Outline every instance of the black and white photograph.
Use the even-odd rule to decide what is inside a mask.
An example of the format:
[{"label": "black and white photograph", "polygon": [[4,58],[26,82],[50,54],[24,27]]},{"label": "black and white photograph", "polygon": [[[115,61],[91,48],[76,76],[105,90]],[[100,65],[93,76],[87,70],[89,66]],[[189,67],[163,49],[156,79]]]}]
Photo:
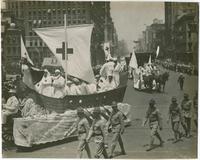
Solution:
[{"label": "black and white photograph", "polygon": [[199,1],[99,1],[35,0],[1,0],[1,90],[2,158],[26,158],[105,159],[198,159],[198,85],[199,19]]}]

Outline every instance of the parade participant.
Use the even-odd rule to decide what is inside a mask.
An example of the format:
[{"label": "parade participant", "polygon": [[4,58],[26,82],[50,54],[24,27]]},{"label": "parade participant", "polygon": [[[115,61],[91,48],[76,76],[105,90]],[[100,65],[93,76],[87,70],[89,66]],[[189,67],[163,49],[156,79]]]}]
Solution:
[{"label": "parade participant", "polygon": [[149,101],[149,105],[148,110],[147,110],[145,119],[143,123],[143,125],[144,127],[148,120],[149,124],[151,137],[149,148],[146,150],[148,151],[152,149],[153,147],[155,137],[157,137],[160,143],[159,145],[162,146],[164,142],[161,137],[158,131],[158,129],[162,130],[161,117],[159,110],[156,108],[155,103],[156,103],[154,99],[152,99]]},{"label": "parade participant", "polygon": [[92,125],[90,129],[89,134],[87,138],[87,143],[90,140],[93,135],[94,135],[95,140],[94,140],[97,146],[96,152],[94,157],[96,158],[100,158],[102,154],[105,157],[103,158],[108,158],[107,152],[105,146],[106,142],[105,144],[106,137],[105,126],[105,121],[102,120],[100,114],[101,116],[101,112],[100,107],[96,107],[93,112],[93,115],[94,119],[92,123]]},{"label": "parade participant", "polygon": [[81,93],[81,95],[85,95],[88,94],[87,88],[87,84],[83,81],[82,80],[78,86]]},{"label": "parade participant", "polygon": [[121,65],[115,57],[114,62],[114,66],[113,75],[113,79],[115,83],[116,86],[118,86],[120,82],[120,78],[119,74],[121,70]]},{"label": "parade participant", "polygon": [[18,112],[19,108],[19,101],[16,94],[16,90],[12,89],[10,89],[9,92],[10,96],[7,101],[6,104],[3,105],[3,108],[2,113],[3,111],[2,118],[2,124],[5,124],[7,121],[7,117],[10,115],[16,114]]},{"label": "parade participant", "polygon": [[84,109],[81,107],[80,106],[77,110],[77,114],[78,118],[77,119],[76,124],[73,128],[73,129],[66,133],[66,137],[69,137],[71,134],[72,133],[76,130],[77,130],[79,143],[78,147],[78,151],[77,158],[82,158],[83,151],[85,150],[87,152],[88,158],[91,158],[91,154],[88,142],[86,142],[86,139],[88,135],[90,127],[89,128],[89,123],[84,112]]},{"label": "parade participant", "polygon": [[178,141],[181,137],[181,134],[179,130],[179,127],[181,119],[181,110],[178,105],[176,97],[172,97],[170,106],[169,107],[169,118],[167,122],[169,123],[169,119],[171,121],[172,129],[174,133],[174,137],[175,137],[174,143]]},{"label": "parade participant", "polygon": [[179,83],[181,91],[182,89],[183,91],[184,80],[185,78],[182,73],[181,73],[179,77],[178,76],[178,81],[177,82]]},{"label": "parade participant", "polygon": [[124,133],[124,122],[122,112],[118,110],[118,107],[116,102],[114,100],[112,103],[112,112],[109,119],[109,122],[108,122],[112,129],[112,135],[113,133],[111,144],[111,150],[110,157],[108,158],[113,158],[114,151],[118,142],[119,142],[119,143],[121,150],[121,154],[124,155],[126,154],[121,135],[122,134]]},{"label": "parade participant", "polygon": [[51,78],[50,74],[46,68],[44,71],[44,74],[42,79],[39,83],[40,86],[39,93],[46,96],[51,97],[52,97],[53,93],[52,80],[52,76]]},{"label": "parade participant", "polygon": [[72,83],[70,87],[70,91],[71,95],[81,95],[81,92],[78,86],[77,85],[79,84],[79,80],[77,78],[73,78],[73,82],[75,83]]},{"label": "parade participant", "polygon": [[64,92],[65,86],[65,80],[61,75],[61,73],[59,69],[56,69],[55,72],[55,76],[51,79],[53,79],[52,85],[53,89],[53,97],[56,98],[61,98],[65,96],[65,90]]},{"label": "parade participant", "polygon": [[106,79],[109,75],[113,75],[114,65],[114,64],[113,60],[110,60],[108,61],[101,67],[100,72],[100,76],[105,78]]},{"label": "parade participant", "polygon": [[104,77],[100,77],[100,78],[97,84],[98,88],[98,92],[100,92],[104,91],[106,83],[106,79]]},{"label": "parade participant", "polygon": [[86,85],[87,93],[88,94],[92,94],[97,93],[97,85],[95,83],[91,83]]},{"label": "parade participant", "polygon": [[181,123],[185,132],[186,137],[188,137],[188,139],[191,135],[190,136],[191,124],[191,116],[192,102],[189,98],[189,96],[186,92],[184,95],[184,98],[181,103],[182,119],[182,123]]},{"label": "parade participant", "polygon": [[71,95],[70,88],[72,83],[73,82],[68,80],[65,84],[65,95]]},{"label": "parade participant", "polygon": [[193,103],[194,115],[194,122],[197,128],[198,126],[198,91],[196,91],[196,93],[193,99]]}]

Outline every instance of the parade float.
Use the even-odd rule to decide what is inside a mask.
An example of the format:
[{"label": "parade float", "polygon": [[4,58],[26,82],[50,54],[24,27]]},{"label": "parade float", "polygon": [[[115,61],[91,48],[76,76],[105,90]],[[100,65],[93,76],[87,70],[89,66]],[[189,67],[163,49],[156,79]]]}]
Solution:
[{"label": "parade float", "polygon": [[[117,88],[107,91],[93,94],[81,95],[66,95],[65,97],[59,98],[48,97],[40,94],[33,88],[22,82],[24,87],[19,87],[24,90],[27,96],[33,99],[40,109],[36,109],[35,114],[31,114],[30,116],[14,119],[13,133],[15,144],[19,146],[27,147],[31,147],[35,145],[46,144],[46,143],[59,141],[68,138],[66,135],[75,125],[76,119],[76,109],[79,107],[83,107],[91,121],[92,113],[94,107],[100,106],[103,114],[109,116],[112,110],[111,105],[112,101],[122,102],[126,91],[128,75],[127,72],[120,72],[120,83]],[[70,76],[68,75],[75,77],[88,83],[94,83],[95,80],[95,76],[92,69],[90,57],[90,42],[93,25],[82,25],[80,26],[60,27],[38,28],[34,30],[46,44],[55,56],[62,66],[65,72],[65,80]],[[126,125],[130,124],[131,118],[129,113],[131,108],[128,104],[119,103],[119,107],[125,118]],[[70,137],[76,136],[76,132],[71,133]]]}]

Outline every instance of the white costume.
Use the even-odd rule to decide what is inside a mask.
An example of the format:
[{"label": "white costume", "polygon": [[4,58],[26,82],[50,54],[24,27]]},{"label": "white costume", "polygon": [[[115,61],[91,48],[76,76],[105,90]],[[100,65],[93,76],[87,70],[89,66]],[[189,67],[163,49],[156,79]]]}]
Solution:
[{"label": "white costume", "polygon": [[65,96],[65,80],[61,75],[57,75],[59,76],[53,77],[53,84],[52,82],[53,90],[53,97],[56,98],[61,98]]},{"label": "white costume", "polygon": [[82,96],[83,95],[89,94],[87,92],[87,84],[84,82],[83,82],[78,86]]},{"label": "white costume", "polygon": [[81,92],[78,86],[77,86],[73,83],[70,87],[70,94],[73,95],[81,95]]},{"label": "white costume", "polygon": [[87,92],[88,94],[92,94],[97,93],[97,88],[96,84],[92,83],[91,84],[87,84],[86,89],[87,87]]},{"label": "white costume", "polygon": [[44,75],[41,81],[39,82],[40,88],[39,89],[39,93],[46,96],[51,97],[53,96],[53,91],[52,82],[52,78],[48,72],[46,78]]},{"label": "white costume", "polygon": [[120,83],[120,78],[119,74],[121,70],[121,66],[120,63],[117,63],[117,64],[114,69],[113,72],[113,79],[115,83],[115,84],[117,87]]},{"label": "white costume", "polygon": [[107,78],[109,75],[113,75],[114,66],[114,62],[110,62],[112,61],[105,63],[100,70],[100,73],[101,77]]},{"label": "white costume", "polygon": [[116,88],[116,85],[114,80],[113,79],[110,83],[108,79],[107,78],[105,85],[102,89],[102,91],[108,91],[113,89]]},{"label": "white costume", "polygon": [[16,114],[18,111],[19,107],[19,103],[18,99],[14,96],[13,96],[8,99],[6,104],[4,104],[3,108],[5,108],[1,111],[3,112],[2,117],[2,124],[5,124],[7,120],[7,116],[14,114]]}]

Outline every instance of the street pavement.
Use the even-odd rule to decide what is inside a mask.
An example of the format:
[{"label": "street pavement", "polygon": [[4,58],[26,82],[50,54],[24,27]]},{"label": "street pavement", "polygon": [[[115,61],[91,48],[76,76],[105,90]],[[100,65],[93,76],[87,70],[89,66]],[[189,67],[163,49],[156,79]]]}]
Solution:
[{"label": "street pavement", "polygon": [[[170,102],[172,96],[176,96],[179,103],[181,100],[185,92],[189,94],[191,99],[193,98],[196,90],[198,90],[198,81],[197,76],[191,76],[185,75],[185,83],[183,92],[180,90],[177,81],[179,74],[169,70],[170,74],[169,80],[166,85],[166,89],[164,93],[148,93],[135,90],[133,87],[132,81],[128,81],[128,85],[123,102],[131,105],[132,125],[126,129],[123,135],[123,139],[126,150],[127,155],[120,155],[119,145],[116,149],[116,156],[113,158],[118,158],[122,159],[127,158],[151,158],[149,159],[158,158],[177,158],[197,158],[197,138],[196,129],[192,120],[192,138],[182,138],[184,140],[172,145],[173,134],[170,123],[167,125],[168,109]],[[58,144],[53,146],[35,150],[30,152],[18,152],[14,150],[4,152],[2,157],[13,158],[76,158],[77,147],[78,143],[77,141],[67,142],[69,143]],[[148,101],[152,98],[156,99],[156,104],[162,115],[163,119],[163,129],[164,130],[160,131],[162,137],[165,142],[163,147],[159,147],[152,150],[148,152],[146,151],[150,138],[150,132],[148,126],[144,127],[141,126],[144,117],[148,106]],[[94,153],[95,151],[95,146],[93,142],[90,143],[91,152]],[[84,152],[84,157],[87,158],[86,154]],[[155,143],[159,143],[156,140]],[[108,153],[111,151],[108,149]]]}]

